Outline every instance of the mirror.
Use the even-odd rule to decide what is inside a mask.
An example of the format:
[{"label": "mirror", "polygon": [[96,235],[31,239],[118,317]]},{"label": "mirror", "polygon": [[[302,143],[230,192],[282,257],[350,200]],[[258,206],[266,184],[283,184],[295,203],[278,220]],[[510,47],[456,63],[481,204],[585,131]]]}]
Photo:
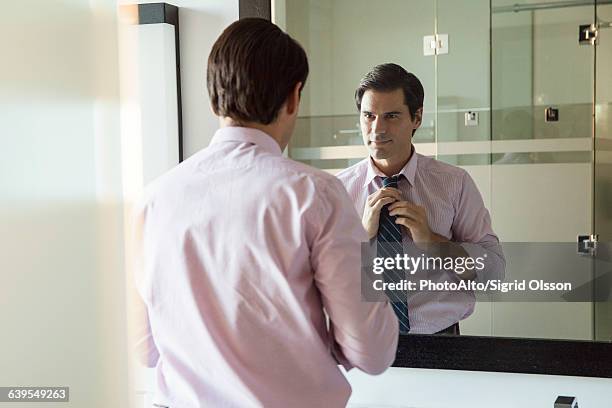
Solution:
[{"label": "mirror", "polygon": [[[420,79],[425,92],[422,121],[412,140],[417,154],[464,169],[474,181],[491,218],[492,227],[503,248],[506,264],[503,282],[569,282],[573,286],[552,292],[516,290],[505,293],[475,293],[473,305],[464,299],[459,307],[466,311],[458,321],[461,335],[607,341],[612,340],[611,276],[612,202],[611,62],[612,45],[612,3],[605,1],[547,2],[504,0],[457,2],[450,0],[389,0],[373,3],[363,0],[282,0],[273,2],[272,19],[303,45],[309,55],[310,76],[303,92],[299,118],[287,155],[335,175],[368,157],[354,95],[360,79],[376,65],[388,62],[399,64]],[[438,310],[454,300],[433,298],[429,309],[415,319],[448,319]],[[597,45],[579,40],[582,25],[597,24]],[[597,252],[591,251],[590,238],[597,236]]]}]

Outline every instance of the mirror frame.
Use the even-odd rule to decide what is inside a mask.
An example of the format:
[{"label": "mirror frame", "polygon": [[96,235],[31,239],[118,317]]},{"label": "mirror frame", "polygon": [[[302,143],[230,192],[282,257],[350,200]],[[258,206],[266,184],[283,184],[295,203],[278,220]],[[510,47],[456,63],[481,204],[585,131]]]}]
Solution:
[{"label": "mirror frame", "polygon": [[[612,378],[612,342],[518,338],[508,337],[428,335],[400,335],[396,359],[392,367],[400,367],[477,371],[538,374]],[[271,20],[272,0],[239,0],[239,18],[258,17]]]}]

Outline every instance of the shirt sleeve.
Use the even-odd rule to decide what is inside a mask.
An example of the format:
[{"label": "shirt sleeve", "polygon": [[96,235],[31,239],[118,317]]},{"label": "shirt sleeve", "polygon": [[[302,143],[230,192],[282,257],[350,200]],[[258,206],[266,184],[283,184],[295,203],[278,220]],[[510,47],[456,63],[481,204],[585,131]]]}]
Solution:
[{"label": "shirt sleeve", "polygon": [[484,269],[476,271],[476,280],[480,281],[493,280],[503,280],[505,275],[505,258],[498,238],[492,228],[490,215],[484,204],[480,193],[474,181],[468,173],[464,171],[461,189],[452,228],[453,234],[453,241],[460,243],[471,258],[483,258]]},{"label": "shirt sleeve", "polygon": [[131,254],[129,261],[129,270],[131,274],[129,281],[131,285],[129,289],[129,329],[131,348],[137,360],[147,367],[155,367],[159,359],[160,355],[154,340],[149,318],[147,306],[142,295],[138,289],[141,285],[144,274],[144,254],[143,250],[144,244],[145,212],[143,204],[139,204],[132,213],[131,228],[131,235],[129,238],[129,243],[130,247],[128,253]]},{"label": "shirt sleeve", "polygon": [[367,235],[345,189],[336,178],[326,182],[318,195],[318,204],[311,215],[309,223],[311,254],[311,262],[314,272],[315,283],[321,293],[323,305],[330,320],[330,334],[337,344],[336,356],[340,362],[345,358],[350,365],[344,364],[346,369],[354,366],[369,374],[379,374],[388,368],[395,360],[398,338],[398,320],[387,301],[369,302],[362,300],[361,289],[361,242],[367,242]]},{"label": "shirt sleeve", "polygon": [[152,368],[156,366],[160,356],[152,333],[147,310],[145,305],[139,297],[139,295],[135,295],[133,300],[134,304],[133,315],[133,339],[132,343],[133,351],[138,361],[147,367]]}]

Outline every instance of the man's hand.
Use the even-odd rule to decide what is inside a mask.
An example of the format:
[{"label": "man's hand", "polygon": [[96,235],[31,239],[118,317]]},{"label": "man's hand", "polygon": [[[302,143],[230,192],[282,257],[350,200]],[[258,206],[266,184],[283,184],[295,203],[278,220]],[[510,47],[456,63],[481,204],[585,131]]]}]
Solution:
[{"label": "man's hand", "polygon": [[368,238],[370,239],[374,238],[377,234],[379,226],[380,212],[384,205],[393,203],[401,200],[400,192],[395,188],[389,187],[385,187],[377,191],[367,197],[362,219],[362,223],[368,234]]},{"label": "man's hand", "polygon": [[[389,206],[389,214],[396,217],[396,223],[404,226],[409,229],[416,247],[426,251],[433,251],[436,256],[466,257],[468,254],[460,245],[450,241],[444,237],[431,231],[428,222],[426,211],[424,207],[404,201],[396,201]],[[467,280],[475,279],[475,271],[466,271],[462,274],[456,274],[460,279]]]},{"label": "man's hand", "polygon": [[408,228],[412,236],[414,242],[420,249],[427,250],[431,244],[440,241],[437,235],[432,232],[429,226],[426,211],[424,207],[405,201],[398,201],[393,203],[389,207],[389,214],[392,216],[396,216],[396,223]]}]

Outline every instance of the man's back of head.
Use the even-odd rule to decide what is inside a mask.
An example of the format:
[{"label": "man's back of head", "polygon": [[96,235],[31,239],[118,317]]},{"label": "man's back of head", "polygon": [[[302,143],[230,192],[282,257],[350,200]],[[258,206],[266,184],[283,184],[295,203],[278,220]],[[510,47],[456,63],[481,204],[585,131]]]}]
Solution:
[{"label": "man's back of head", "polygon": [[[227,27],[215,43],[209,56],[207,71],[207,85],[213,112],[222,119],[222,125],[253,127],[263,130],[278,141],[282,148],[287,144],[293,130],[299,102],[299,95],[307,79],[309,67],[305,51],[297,42],[275,25],[266,20],[258,18],[246,18],[237,21]],[[283,109],[289,103],[288,116]],[[296,99],[291,97],[297,94]]]}]

